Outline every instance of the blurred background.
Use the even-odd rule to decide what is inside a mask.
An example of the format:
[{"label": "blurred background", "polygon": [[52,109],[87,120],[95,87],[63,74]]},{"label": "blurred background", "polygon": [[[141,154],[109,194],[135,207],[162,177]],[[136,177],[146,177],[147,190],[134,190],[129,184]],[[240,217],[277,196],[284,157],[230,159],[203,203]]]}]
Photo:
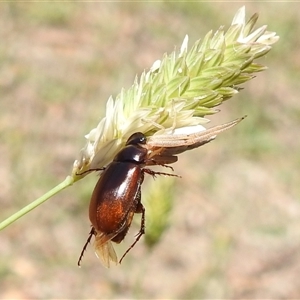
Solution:
[{"label": "blurred background", "polygon": [[[268,24],[269,30],[276,31],[281,38],[269,54],[259,61],[270,68],[244,85],[244,90],[220,107],[221,112],[211,117],[211,125],[220,124],[248,114],[243,122],[204,147],[181,155],[174,169],[183,178],[175,180],[173,209],[169,217],[170,223],[160,242],[149,250],[142,239],[126,257],[121,266],[105,269],[96,258],[91,245],[85,254],[81,270],[77,266],[78,257],[89,233],[88,205],[97,177],[94,173],[62,192],[7,228],[0,232],[0,298],[164,298],[171,299],[228,298],[299,298],[300,248],[300,150],[299,127],[300,123],[299,84],[300,55],[299,22],[300,14],[299,3],[283,2],[279,3],[255,2],[246,4],[247,19],[257,11],[260,15],[258,26]],[[84,137],[103,116],[106,101],[110,95],[116,96],[123,87],[130,87],[136,75],[149,68],[156,59],[180,46],[186,33],[190,36],[190,46],[210,30],[217,30],[220,25],[229,26],[235,13],[242,3],[181,3],[165,2],[139,3],[0,3],[0,154],[1,158],[0,179],[0,216],[2,220],[43,194],[63,180],[71,171],[73,163],[85,143]],[[136,221],[124,243],[115,248],[121,255],[133,241],[141,217],[137,214]],[[147,187],[153,180],[148,177],[143,187],[143,195],[147,195]]]}]

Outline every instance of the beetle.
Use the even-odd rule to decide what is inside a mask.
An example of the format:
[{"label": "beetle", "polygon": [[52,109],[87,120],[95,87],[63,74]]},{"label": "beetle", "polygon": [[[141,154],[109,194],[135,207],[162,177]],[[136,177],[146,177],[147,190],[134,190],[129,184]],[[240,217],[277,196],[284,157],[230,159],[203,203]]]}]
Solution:
[{"label": "beetle", "polygon": [[206,130],[187,134],[175,134],[153,135],[147,140],[145,135],[140,132],[136,132],[129,137],[124,147],[115,156],[112,162],[106,167],[95,169],[91,169],[85,172],[98,171],[103,171],[93,191],[89,208],[89,217],[92,227],[87,240],[80,255],[78,262],[79,267],[84,253],[93,236],[95,236],[95,252],[102,262],[104,266],[109,267],[111,262],[118,264],[118,259],[111,242],[120,243],[124,239],[130,227],[133,217],[135,213],[142,213],[141,220],[140,229],[132,245],[128,248],[119,261],[121,263],[126,254],[133,248],[145,232],[145,209],[141,201],[141,186],[144,180],[145,173],[154,177],[158,175],[174,176],[179,177],[179,175],[161,172],[157,172],[145,167],[151,165],[159,165],[171,168],[168,164],[171,164],[177,161],[177,155],[185,151],[199,147],[215,139],[218,134],[234,126],[246,117],[242,117],[231,122],[216,126]]},{"label": "beetle", "polygon": [[125,147],[119,151],[110,164],[106,168],[94,169],[88,171],[103,171],[93,191],[89,208],[89,216],[92,226],[89,236],[84,246],[78,261],[78,267],[80,265],[83,255],[93,235],[95,236],[95,250],[96,254],[101,260],[104,266],[110,267],[110,262],[117,263],[117,256],[111,242],[119,243],[124,239],[128,231],[135,213],[142,213],[140,229],[133,244],[127,250],[121,258],[119,264],[126,255],[134,246],[145,232],[145,209],[141,201],[141,186],[143,182],[145,173],[149,174],[154,177],[157,175],[178,176],[178,175],[161,172],[156,172],[150,169],[143,167],[148,164],[154,164],[165,165],[161,163],[152,161],[147,158],[148,150],[142,146],[146,144],[146,138],[143,133],[137,132],[130,136],[126,143]]}]

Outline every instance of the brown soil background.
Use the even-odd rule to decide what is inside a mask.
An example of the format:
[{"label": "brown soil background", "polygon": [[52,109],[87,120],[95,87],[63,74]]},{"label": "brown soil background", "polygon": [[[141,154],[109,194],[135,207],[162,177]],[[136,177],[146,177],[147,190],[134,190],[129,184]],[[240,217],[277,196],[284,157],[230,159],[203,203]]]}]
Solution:
[{"label": "brown soil background", "polygon": [[[100,298],[182,299],[217,298],[286,298],[300,298],[300,173],[300,138],[299,72],[300,62],[299,3],[247,3],[247,17],[256,12],[260,14],[258,25],[268,24],[270,30],[277,32],[281,38],[268,55],[260,61],[270,68],[245,85],[242,92],[220,107],[222,111],[211,118],[213,124],[219,124],[247,114],[249,118],[205,147],[181,155],[175,169],[183,178],[176,180],[176,197],[170,224],[161,241],[150,252],[143,242],[139,242],[120,266],[108,270],[102,267],[89,246],[81,270],[75,265],[90,228],[87,214],[89,199],[97,177],[93,175],[62,192],[0,233],[0,298]],[[241,3],[112,2],[86,3],[1,3],[0,8],[0,154],[1,158],[0,179],[1,221],[66,178],[85,141],[83,136],[102,118],[106,100],[132,84],[135,75],[150,67],[152,62],[181,44],[185,33],[190,35],[190,45],[211,29],[216,30],[221,24],[228,26]],[[129,246],[138,227],[134,225],[128,238],[116,249],[120,254]],[[149,178],[143,188],[146,195]]]}]

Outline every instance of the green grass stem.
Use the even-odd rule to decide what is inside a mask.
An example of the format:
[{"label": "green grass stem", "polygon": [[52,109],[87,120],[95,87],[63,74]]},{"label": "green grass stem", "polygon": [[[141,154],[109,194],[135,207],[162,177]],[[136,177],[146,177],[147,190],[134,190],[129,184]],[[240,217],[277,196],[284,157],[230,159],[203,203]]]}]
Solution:
[{"label": "green grass stem", "polygon": [[65,180],[43,195],[12,215],[0,223],[0,230],[1,230],[8,226],[29,212],[46,201],[53,196],[67,187],[73,184],[75,179],[71,176],[67,176]]}]

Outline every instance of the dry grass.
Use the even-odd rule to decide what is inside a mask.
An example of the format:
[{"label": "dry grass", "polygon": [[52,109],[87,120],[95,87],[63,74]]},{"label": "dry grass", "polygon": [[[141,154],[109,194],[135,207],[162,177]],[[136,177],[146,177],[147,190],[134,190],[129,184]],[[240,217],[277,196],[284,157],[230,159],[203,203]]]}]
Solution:
[{"label": "dry grass", "polygon": [[[177,180],[176,191],[177,196],[170,226],[160,243],[149,252],[141,241],[126,258],[121,266],[107,270],[100,265],[90,247],[85,255],[82,269],[77,268],[76,262],[89,230],[87,211],[89,198],[96,180],[95,176],[90,176],[57,196],[1,232],[0,259],[0,298],[190,298],[299,298],[300,246],[300,219],[299,98],[299,3],[267,3],[247,3],[248,17],[255,12],[260,12],[259,24],[266,24],[282,38],[263,62],[270,68],[245,86],[245,90],[221,107],[222,112],[213,117],[214,125],[247,114],[248,118],[238,126],[203,148],[182,155],[174,168],[184,179]],[[140,73],[165,52],[172,52],[174,45],[179,46],[185,34],[189,33],[191,42],[203,36],[209,30],[230,22],[232,17],[241,4],[237,3],[163,3],[0,3],[0,9],[0,73],[0,126],[1,134],[0,153],[2,160],[0,172],[0,190],[1,220],[59,183],[70,172],[72,164],[84,142],[83,135],[96,125],[102,114],[105,103],[110,94],[116,95],[122,87],[129,87],[136,73]],[[131,236],[117,249],[121,254],[130,243],[137,228],[133,228]]]}]

